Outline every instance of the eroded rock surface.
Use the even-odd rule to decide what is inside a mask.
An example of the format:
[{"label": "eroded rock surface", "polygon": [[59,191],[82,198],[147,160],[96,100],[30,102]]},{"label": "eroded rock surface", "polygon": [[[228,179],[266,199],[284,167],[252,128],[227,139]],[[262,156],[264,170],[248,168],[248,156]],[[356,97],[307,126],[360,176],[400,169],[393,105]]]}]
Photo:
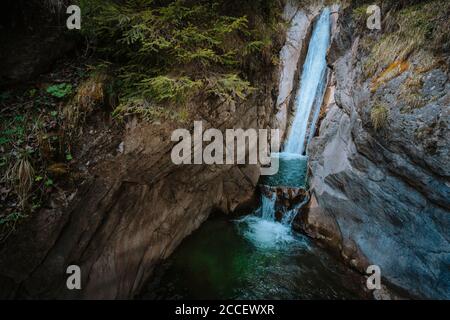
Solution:
[{"label": "eroded rock surface", "polygon": [[287,32],[285,44],[281,50],[280,55],[280,77],[278,95],[276,105],[277,112],[273,126],[280,129],[280,137],[283,139],[288,128],[289,115],[292,110],[292,104],[294,103],[295,93],[299,85],[300,74],[302,69],[302,65],[307,52],[308,43],[308,39],[311,33],[312,23],[314,19],[320,11],[319,8],[309,8],[308,10],[299,7],[299,5],[293,1],[288,1],[283,14],[283,18],[289,25]]},{"label": "eroded rock surface", "polygon": [[[213,211],[232,213],[252,203],[260,173],[259,165],[186,165],[176,166],[171,159],[171,151],[176,142],[170,141],[173,130],[183,127],[192,131],[193,122],[181,123],[170,121],[151,123],[134,119],[127,121],[124,129],[109,119],[108,113],[99,111],[87,124],[78,148],[73,152],[81,173],[86,179],[71,194],[61,191],[61,197],[53,199],[48,208],[34,215],[0,247],[0,280],[1,294],[6,298],[64,298],[117,299],[132,298],[149,278],[155,265],[170,254],[184,238],[199,227]],[[200,110],[192,116],[203,123],[203,128],[266,128],[274,102],[271,93],[276,82],[276,73],[270,72],[261,78],[259,93],[238,104],[210,102],[202,102],[193,110]],[[69,291],[66,286],[66,268],[72,264],[80,266],[82,278],[82,290]]]},{"label": "eroded rock surface", "polygon": [[[340,252],[345,259],[362,272],[371,264],[380,265],[383,278],[394,285],[407,290],[411,295],[432,298],[450,298],[450,223],[449,140],[450,85],[448,74],[443,68],[436,66],[423,73],[423,85],[420,92],[424,102],[421,106],[411,108],[401,100],[399,88],[412,76],[417,57],[411,56],[408,61],[410,68],[373,90],[373,80],[365,78],[361,69],[361,52],[358,37],[352,36],[348,19],[341,17],[341,24],[333,39],[328,58],[336,77],[335,101],[326,106],[329,110],[321,124],[319,136],[313,139],[309,147],[311,180],[314,202],[310,204],[311,209],[304,217],[307,231],[311,236],[321,239]],[[376,130],[373,125],[370,112],[375,103],[383,105],[389,115],[382,129]]]}]

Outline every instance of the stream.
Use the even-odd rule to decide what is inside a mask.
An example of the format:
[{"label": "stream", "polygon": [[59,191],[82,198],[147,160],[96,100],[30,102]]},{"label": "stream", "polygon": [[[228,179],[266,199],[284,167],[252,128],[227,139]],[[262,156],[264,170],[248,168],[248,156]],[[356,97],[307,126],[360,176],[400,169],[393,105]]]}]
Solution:
[{"label": "stream", "polygon": [[293,231],[288,227],[278,222],[269,221],[253,215],[236,220],[230,220],[223,216],[216,216],[204,223],[200,229],[184,240],[171,257],[156,269],[152,282],[148,284],[142,297],[144,299],[186,299],[190,300],[203,299],[356,299],[364,297],[359,285],[360,276],[349,270],[306,237]]},{"label": "stream", "polygon": [[[272,191],[271,195],[261,194],[260,207],[242,218],[233,220],[220,215],[211,218],[181,244],[172,255],[156,269],[152,282],[148,284],[142,295],[142,299],[354,299],[363,297],[361,286],[361,276],[348,269],[307,237],[292,230],[291,225],[300,208],[308,199],[291,208],[284,208],[282,217],[276,217],[276,209],[277,193]],[[304,64],[299,87],[294,104],[295,114],[283,152],[271,155],[280,158],[280,171],[272,177],[262,177],[260,183],[270,190],[277,187],[297,189],[305,189],[307,180],[306,174],[307,162],[306,147],[314,130],[322,102],[327,76],[326,53],[329,46],[330,36],[330,12],[327,7],[322,12],[315,23]]]}]

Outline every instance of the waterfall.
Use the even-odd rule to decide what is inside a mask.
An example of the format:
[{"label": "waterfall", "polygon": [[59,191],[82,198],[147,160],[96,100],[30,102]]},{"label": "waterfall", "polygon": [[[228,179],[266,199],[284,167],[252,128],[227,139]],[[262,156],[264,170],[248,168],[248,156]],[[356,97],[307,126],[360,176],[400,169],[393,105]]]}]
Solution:
[{"label": "waterfall", "polygon": [[[305,181],[291,181],[306,179],[305,174],[296,174],[304,164],[306,170],[306,158],[303,154],[308,143],[314,132],[316,122],[319,116],[325,88],[327,72],[326,55],[330,40],[330,8],[325,8],[315,24],[310,42],[301,77],[300,87],[297,93],[295,101],[295,116],[287,140],[284,151],[280,153],[271,155],[279,157],[280,163],[280,169],[277,175],[265,180],[266,184],[269,188],[279,186],[297,188],[304,186]],[[275,215],[277,208],[277,197],[276,192],[272,192],[270,196],[265,193],[261,193],[261,205],[254,215],[246,216],[236,221],[242,230],[242,234],[257,247],[264,248],[282,248],[296,239],[292,233],[291,226],[298,212],[308,201],[307,197],[300,203],[289,209],[278,208],[282,211],[282,219],[278,222]],[[311,123],[309,138],[307,135],[309,122]]]},{"label": "waterfall", "polygon": [[[295,115],[287,141],[284,150],[286,153],[303,154],[306,147],[308,124],[313,107],[315,108],[313,120],[317,120],[323,98],[323,94],[326,80],[326,72],[327,68],[326,55],[330,40],[330,12],[329,8],[325,8],[322,12],[318,20],[315,25],[309,45],[301,77],[300,87],[297,93],[295,101]],[[312,124],[311,129],[314,130],[315,124]],[[310,130],[310,135],[314,133]]]},{"label": "waterfall", "polygon": [[276,195],[274,192],[270,197],[263,195],[261,197],[261,206],[260,211],[261,209],[261,215],[263,219],[273,221],[275,220],[275,211]]}]

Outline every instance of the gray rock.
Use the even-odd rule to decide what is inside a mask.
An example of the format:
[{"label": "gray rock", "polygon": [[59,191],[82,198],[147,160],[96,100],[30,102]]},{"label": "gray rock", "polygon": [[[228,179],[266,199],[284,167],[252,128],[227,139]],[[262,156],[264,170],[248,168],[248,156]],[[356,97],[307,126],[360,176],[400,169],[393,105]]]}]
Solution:
[{"label": "gray rock", "polygon": [[[313,221],[305,226],[316,239],[327,235],[329,245],[340,251],[343,257],[363,272],[368,264],[380,265],[384,281],[407,290],[411,295],[430,298],[450,298],[450,197],[449,178],[450,174],[449,143],[449,79],[441,69],[432,70],[425,74],[421,94],[427,102],[425,106],[405,113],[400,112],[399,86],[407,79],[407,73],[393,79],[383,86],[372,96],[368,90],[370,80],[362,79],[359,63],[355,58],[354,49],[357,39],[351,44],[346,44],[347,35],[340,34],[341,40],[335,40],[331,48],[337,50],[329,56],[336,74],[336,104],[328,106],[329,110],[320,127],[320,134],[309,145],[311,183],[312,191],[320,209],[314,209]],[[370,121],[370,112],[374,99],[379,99],[389,110],[388,124],[379,131],[374,130]]]}]

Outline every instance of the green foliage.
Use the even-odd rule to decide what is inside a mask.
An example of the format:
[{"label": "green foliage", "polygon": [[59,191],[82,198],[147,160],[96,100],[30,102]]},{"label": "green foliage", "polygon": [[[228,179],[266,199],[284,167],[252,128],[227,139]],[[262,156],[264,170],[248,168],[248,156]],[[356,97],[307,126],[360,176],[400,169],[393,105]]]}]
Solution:
[{"label": "green foliage", "polygon": [[52,163],[62,161],[65,156],[67,144],[62,134],[62,124],[64,120],[58,107],[61,103],[61,99],[71,94],[72,86],[66,82],[40,90],[36,87],[12,89],[0,103],[0,108],[3,112],[0,117],[0,222],[0,242],[6,239],[14,230],[17,224],[23,219],[39,209],[42,202],[49,196],[53,186],[47,183],[52,174],[48,169]]},{"label": "green foliage", "polygon": [[156,76],[156,77],[145,79],[141,81],[138,87],[140,93],[151,101],[154,101],[158,103],[165,102],[183,103],[191,96],[195,94],[202,85],[202,81],[193,81],[187,77],[172,78],[165,76]]},{"label": "green foliage", "polygon": [[49,179],[46,180],[45,183],[44,183],[46,187],[50,187],[54,185],[54,184],[53,180],[49,178]]},{"label": "green foliage", "polygon": [[146,100],[138,98],[134,98],[132,99],[127,99],[116,108],[113,113],[113,117],[120,119],[127,116],[132,115],[136,115],[143,119],[147,121],[153,121],[157,119],[173,120],[181,122],[185,122],[188,118],[188,114],[186,109],[174,109],[168,108],[161,106],[148,103]]},{"label": "green foliage", "polygon": [[223,99],[223,100],[232,101],[236,100],[236,98],[245,99],[245,97],[255,89],[250,86],[250,83],[241,79],[235,74],[228,74],[215,80],[212,84],[208,91],[209,92]]},{"label": "green foliage", "polygon": [[363,24],[366,20],[367,16],[368,18],[367,11],[368,5],[363,5],[353,9],[352,13],[352,17],[355,22],[359,25]]},{"label": "green foliage", "polygon": [[[210,1],[202,0],[198,1],[178,0],[161,2],[140,0],[131,0],[121,4],[111,0],[82,1],[82,10],[90,13],[84,21],[84,33],[97,42],[97,51],[110,65],[110,69],[121,80],[118,90],[120,101],[119,107],[115,113],[122,112],[128,113],[137,108],[136,101],[144,101],[153,107],[164,105],[178,105],[188,102],[197,92],[204,91],[225,99],[245,98],[250,86],[244,78],[241,64],[247,55],[255,55],[270,47],[270,33],[257,31],[250,28],[248,16],[239,14],[225,14],[223,7],[230,7],[222,0]],[[257,5],[264,6],[272,14],[270,1],[261,0]]]},{"label": "green foliage", "polygon": [[27,216],[20,212],[13,212],[0,217],[0,228],[3,232],[0,233],[0,242],[4,241],[15,229],[17,223],[22,219],[26,217]]},{"label": "green foliage", "polygon": [[48,87],[46,91],[51,95],[58,98],[63,98],[71,94],[72,92],[72,84],[62,83],[60,84],[53,85]]}]

